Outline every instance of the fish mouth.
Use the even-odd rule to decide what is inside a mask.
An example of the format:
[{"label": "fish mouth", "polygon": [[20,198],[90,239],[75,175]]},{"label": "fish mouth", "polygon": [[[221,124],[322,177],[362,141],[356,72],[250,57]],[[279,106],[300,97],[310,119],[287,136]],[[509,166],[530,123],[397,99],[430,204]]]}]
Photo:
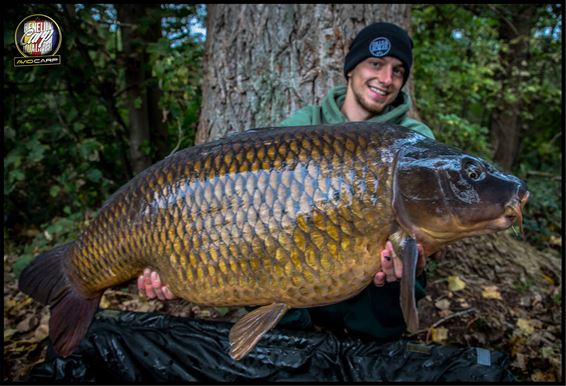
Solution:
[{"label": "fish mouth", "polygon": [[523,215],[522,211],[528,200],[529,196],[529,192],[527,190],[521,198],[517,197],[509,201],[505,207],[504,213],[501,217],[497,219],[493,225],[498,228],[502,229],[506,229],[517,223],[520,231],[521,235],[524,236],[523,224]]}]

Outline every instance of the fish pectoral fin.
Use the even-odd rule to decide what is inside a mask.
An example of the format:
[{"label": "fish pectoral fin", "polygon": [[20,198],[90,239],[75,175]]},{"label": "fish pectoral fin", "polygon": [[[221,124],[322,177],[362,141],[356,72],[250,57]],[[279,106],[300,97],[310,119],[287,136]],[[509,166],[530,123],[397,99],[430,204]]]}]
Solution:
[{"label": "fish pectoral fin", "polygon": [[400,302],[402,311],[407,327],[410,332],[415,332],[418,330],[419,320],[416,304],[415,293],[416,269],[418,260],[418,249],[416,239],[405,235],[400,241],[399,246],[400,252],[400,256],[403,266],[403,271],[400,286]]},{"label": "fish pectoral fin", "polygon": [[230,349],[230,356],[236,360],[240,360],[252,350],[264,334],[270,329],[275,326],[282,317],[288,311],[289,307],[283,303],[274,303],[269,305],[263,306],[256,309],[243,316],[232,328],[229,333]]}]

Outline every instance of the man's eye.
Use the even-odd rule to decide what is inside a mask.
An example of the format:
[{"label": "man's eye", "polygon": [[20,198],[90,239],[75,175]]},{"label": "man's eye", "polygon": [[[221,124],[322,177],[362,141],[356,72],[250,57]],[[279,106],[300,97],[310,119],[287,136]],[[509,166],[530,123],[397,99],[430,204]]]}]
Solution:
[{"label": "man's eye", "polygon": [[398,76],[403,76],[404,74],[404,69],[400,68],[395,68],[394,70],[394,74]]}]

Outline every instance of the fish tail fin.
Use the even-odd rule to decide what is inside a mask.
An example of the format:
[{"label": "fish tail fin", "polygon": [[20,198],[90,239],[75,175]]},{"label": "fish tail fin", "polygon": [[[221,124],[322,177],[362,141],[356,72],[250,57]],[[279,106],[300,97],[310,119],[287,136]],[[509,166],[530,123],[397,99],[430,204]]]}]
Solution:
[{"label": "fish tail fin", "polygon": [[54,248],[37,256],[22,272],[19,279],[19,289],[41,303],[50,306],[51,315],[49,325],[49,333],[55,350],[60,354],[65,357],[71,354],[86,333],[98,306],[102,292],[98,293],[91,297],[86,297],[78,292],[67,276],[64,267],[65,262],[70,256],[74,241]]}]

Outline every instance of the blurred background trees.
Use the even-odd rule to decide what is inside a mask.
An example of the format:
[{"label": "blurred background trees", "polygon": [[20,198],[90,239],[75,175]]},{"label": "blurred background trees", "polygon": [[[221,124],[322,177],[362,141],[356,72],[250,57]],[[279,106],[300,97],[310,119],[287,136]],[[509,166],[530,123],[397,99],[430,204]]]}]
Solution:
[{"label": "blurred background trees", "polygon": [[[24,4],[4,11],[4,247],[31,258],[38,250],[76,236],[108,196],[143,168],[177,150],[234,131],[272,124],[305,104],[317,103],[330,87],[343,81],[342,63],[350,41],[362,27],[376,20],[397,22],[410,30],[414,41],[414,68],[409,85],[420,118],[433,129],[438,139],[487,158],[527,180],[532,194],[525,217],[528,240],[542,247],[561,248],[562,161],[562,8],[561,4],[521,5],[238,5],[95,5]],[[12,39],[16,26],[24,17],[39,12],[56,19],[63,32],[62,65],[53,67],[13,68],[13,56],[19,56]]]},{"label": "blurred background trees", "polygon": [[562,94],[563,81],[562,46],[562,5],[450,5],[438,6],[412,5],[416,99],[422,119],[432,127],[439,140],[483,156],[527,181],[532,194],[526,209],[525,222],[529,241],[561,249],[562,181],[562,155],[564,139],[561,130],[563,109]]}]

